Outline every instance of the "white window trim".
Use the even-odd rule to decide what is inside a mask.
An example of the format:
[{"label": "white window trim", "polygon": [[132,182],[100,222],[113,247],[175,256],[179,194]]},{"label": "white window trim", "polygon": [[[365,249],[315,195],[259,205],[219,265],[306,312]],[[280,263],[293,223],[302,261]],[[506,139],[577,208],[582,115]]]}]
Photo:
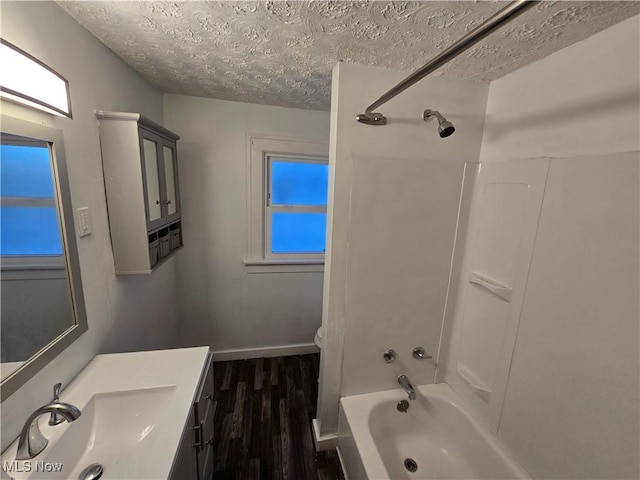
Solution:
[{"label": "white window trim", "polygon": [[268,189],[268,157],[285,158],[299,158],[305,160],[327,162],[329,150],[328,143],[315,141],[249,134],[247,140],[247,168],[248,176],[247,180],[248,230],[248,253],[244,262],[249,273],[294,272],[305,272],[324,271],[324,254],[287,254],[267,255],[268,228],[266,210],[266,201]]}]

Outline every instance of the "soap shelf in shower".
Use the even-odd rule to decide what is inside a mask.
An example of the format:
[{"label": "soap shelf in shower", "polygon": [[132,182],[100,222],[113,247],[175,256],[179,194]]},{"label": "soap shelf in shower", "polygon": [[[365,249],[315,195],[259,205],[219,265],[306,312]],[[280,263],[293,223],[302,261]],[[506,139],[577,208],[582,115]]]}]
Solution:
[{"label": "soap shelf in shower", "polygon": [[488,400],[492,392],[491,388],[482,382],[469,368],[462,364],[463,363],[457,362],[457,371],[459,376],[482,398]]},{"label": "soap shelf in shower", "polygon": [[470,283],[475,284],[487,290],[507,302],[510,302],[512,297],[513,289],[510,287],[502,284],[497,281],[475,272],[472,272],[470,276]]}]

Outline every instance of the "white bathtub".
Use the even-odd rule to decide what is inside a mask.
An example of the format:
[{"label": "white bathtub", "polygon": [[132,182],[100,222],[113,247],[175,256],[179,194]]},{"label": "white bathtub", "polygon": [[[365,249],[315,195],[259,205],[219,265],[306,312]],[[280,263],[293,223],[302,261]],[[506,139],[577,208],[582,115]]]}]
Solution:
[{"label": "white bathtub", "polygon": [[[419,386],[416,400],[410,402],[410,407],[406,413],[397,411],[397,404],[400,400],[407,399],[407,395],[400,389],[341,398],[340,419],[339,451],[347,477],[352,480],[361,479],[526,479],[530,478],[524,469],[506,454],[496,438],[482,427],[448,384],[442,384]],[[412,473],[405,468],[405,459],[413,459],[418,469]]]}]

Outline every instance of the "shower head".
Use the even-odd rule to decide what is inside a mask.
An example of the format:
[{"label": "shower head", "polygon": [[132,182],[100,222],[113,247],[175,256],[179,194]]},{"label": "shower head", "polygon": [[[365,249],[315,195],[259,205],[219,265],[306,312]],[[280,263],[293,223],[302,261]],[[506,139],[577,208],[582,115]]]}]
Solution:
[{"label": "shower head", "polygon": [[452,123],[448,121],[437,111],[426,109],[423,113],[423,121],[430,121],[432,117],[437,117],[439,124],[438,131],[441,138],[445,138],[451,135],[456,131]]},{"label": "shower head", "polygon": [[449,122],[445,120],[445,121],[440,123],[438,128],[439,134],[441,138],[445,138],[451,135],[455,132],[455,127]]}]

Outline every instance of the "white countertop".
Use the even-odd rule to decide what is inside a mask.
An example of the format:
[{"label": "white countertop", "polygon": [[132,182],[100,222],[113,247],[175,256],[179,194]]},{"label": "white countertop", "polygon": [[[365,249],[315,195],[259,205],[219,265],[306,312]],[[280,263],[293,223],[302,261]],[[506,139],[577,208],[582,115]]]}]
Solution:
[{"label": "white countertop", "polygon": [[[168,478],[183,432],[209,351],[208,346],[182,349],[100,355],[96,356],[68,386],[60,395],[60,401],[74,405],[84,412],[80,418],[71,424],[66,422],[54,427],[47,425],[49,414],[42,415],[39,419],[40,430],[49,441],[48,447],[31,461],[61,462],[67,465],[59,478],[77,478],[77,473],[87,465],[74,465],[73,453],[67,454],[64,449],[56,448],[56,443],[68,431],[77,437],[82,430],[91,430],[91,422],[96,422],[96,408],[83,409],[93,400],[118,396],[118,392],[126,392],[121,401],[127,402],[127,391],[141,392],[150,399],[162,398],[163,406],[151,405],[154,417],[142,435],[135,445],[135,458],[125,458],[127,452],[118,451],[118,455],[109,455],[114,449],[101,450],[106,453],[100,460],[106,470],[101,478],[130,478],[161,479]],[[17,440],[2,455],[3,464],[14,459],[17,447]],[[40,477],[32,472],[26,475],[14,472],[10,474],[17,479]],[[81,446],[70,449],[84,449],[87,442],[83,438]],[[133,415],[140,418],[146,414],[144,410]],[[67,442],[72,435],[67,435],[60,443]],[[88,443],[96,441],[93,434]]]}]

